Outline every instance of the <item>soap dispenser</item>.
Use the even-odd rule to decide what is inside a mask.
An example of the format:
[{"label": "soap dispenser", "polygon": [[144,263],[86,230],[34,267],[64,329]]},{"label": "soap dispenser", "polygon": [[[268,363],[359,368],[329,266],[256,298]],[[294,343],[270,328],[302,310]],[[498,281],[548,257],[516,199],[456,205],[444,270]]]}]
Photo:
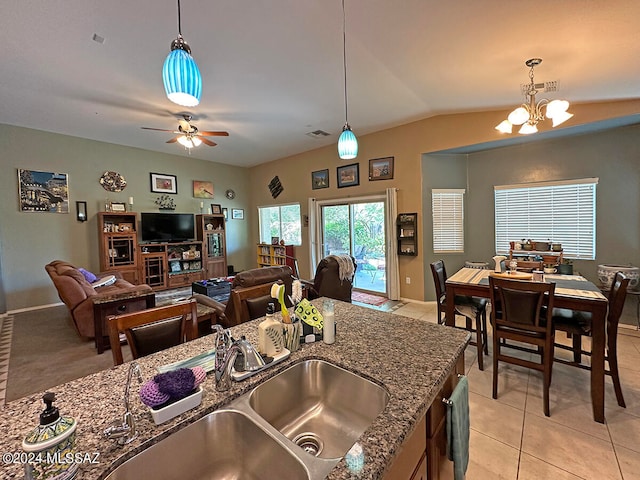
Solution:
[{"label": "soap dispenser", "polygon": [[268,303],[266,314],[266,319],[258,325],[258,349],[261,354],[272,357],[283,351],[283,325],[274,317],[275,309],[274,303]]},{"label": "soap dispenser", "polygon": [[74,461],[75,441],[77,422],[71,417],[61,416],[57,407],[53,406],[56,395],[52,392],[47,392],[42,396],[46,407],[40,415],[40,424],[31,431],[25,438],[22,443],[23,450],[29,453],[29,463],[25,463],[25,476],[26,480],[46,478],[54,478],[58,480],[69,480],[75,477],[80,464]]}]

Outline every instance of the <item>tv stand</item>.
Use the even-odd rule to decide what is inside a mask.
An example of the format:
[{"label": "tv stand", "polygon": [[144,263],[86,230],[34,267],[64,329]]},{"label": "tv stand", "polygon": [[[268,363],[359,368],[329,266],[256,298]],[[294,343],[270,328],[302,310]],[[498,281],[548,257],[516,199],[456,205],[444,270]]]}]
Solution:
[{"label": "tv stand", "polygon": [[140,245],[141,270],[140,275],[143,282],[149,285],[155,290],[159,290],[189,286],[194,282],[204,280],[203,242],[195,240],[196,241],[146,243]]}]

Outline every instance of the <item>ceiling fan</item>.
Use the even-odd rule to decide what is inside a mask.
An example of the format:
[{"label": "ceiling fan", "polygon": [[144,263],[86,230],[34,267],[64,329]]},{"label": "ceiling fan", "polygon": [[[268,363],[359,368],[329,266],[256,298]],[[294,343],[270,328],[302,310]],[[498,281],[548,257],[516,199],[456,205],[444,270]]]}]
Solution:
[{"label": "ceiling fan", "polygon": [[170,132],[176,134],[176,136],[165,143],[173,143],[177,142],[189,149],[196,147],[203,143],[209,146],[216,146],[217,144],[205,137],[210,136],[229,136],[229,133],[225,131],[201,131],[194,125],[190,123],[193,116],[186,114],[184,114],[182,119],[178,120],[178,130],[171,130],[148,127],[140,127],[143,129],[166,132]]}]

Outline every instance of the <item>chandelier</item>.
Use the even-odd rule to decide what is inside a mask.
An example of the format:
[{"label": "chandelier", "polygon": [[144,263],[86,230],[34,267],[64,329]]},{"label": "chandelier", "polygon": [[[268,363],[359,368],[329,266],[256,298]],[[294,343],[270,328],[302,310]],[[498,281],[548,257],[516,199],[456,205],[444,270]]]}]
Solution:
[{"label": "chandelier", "polygon": [[191,50],[189,46],[183,38],[181,32],[181,21],[180,0],[178,0],[178,37],[172,41],[171,50],[164,63],[162,73],[165,90],[168,99],[179,105],[189,107],[197,106],[200,102],[202,87],[202,78],[198,67],[195,61],[191,55]]},{"label": "chandelier", "polygon": [[342,0],[343,26],[343,57],[344,79],[344,91],[345,113],[345,123],[338,141],[338,151],[340,159],[348,160],[356,158],[358,153],[358,144],[356,136],[352,131],[348,121],[347,83],[346,50],[346,31],[345,8],[345,2]]},{"label": "chandelier", "polygon": [[541,88],[545,84],[536,84],[534,81],[534,67],[541,63],[543,59],[537,58],[526,60],[525,64],[530,68],[529,74],[530,82],[526,87],[526,95],[527,103],[524,103],[509,114],[506,120],[503,121],[494,128],[502,133],[512,133],[512,125],[522,125],[519,131],[520,134],[532,134],[538,132],[537,126],[538,122],[543,121],[546,113],[546,117],[552,120],[552,126],[556,127],[572,117],[574,115],[567,112],[569,106],[569,102],[565,100],[553,100],[543,99],[536,101],[537,88]]}]

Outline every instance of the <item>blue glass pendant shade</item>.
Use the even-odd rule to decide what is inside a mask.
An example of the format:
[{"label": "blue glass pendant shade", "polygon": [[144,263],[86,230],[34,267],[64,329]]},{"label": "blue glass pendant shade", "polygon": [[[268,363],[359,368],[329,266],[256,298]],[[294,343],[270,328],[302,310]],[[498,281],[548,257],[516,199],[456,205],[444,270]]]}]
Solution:
[{"label": "blue glass pendant shade", "polygon": [[200,102],[202,87],[202,78],[198,67],[191,54],[184,50],[177,48],[169,53],[164,63],[162,73],[165,90],[168,98],[173,102],[179,105],[190,107],[197,106]]},{"label": "blue glass pendant shade", "polygon": [[340,159],[348,160],[356,158],[358,153],[358,144],[357,139],[355,135],[351,130],[349,125],[346,123],[341,134],[338,141],[338,151]]}]

